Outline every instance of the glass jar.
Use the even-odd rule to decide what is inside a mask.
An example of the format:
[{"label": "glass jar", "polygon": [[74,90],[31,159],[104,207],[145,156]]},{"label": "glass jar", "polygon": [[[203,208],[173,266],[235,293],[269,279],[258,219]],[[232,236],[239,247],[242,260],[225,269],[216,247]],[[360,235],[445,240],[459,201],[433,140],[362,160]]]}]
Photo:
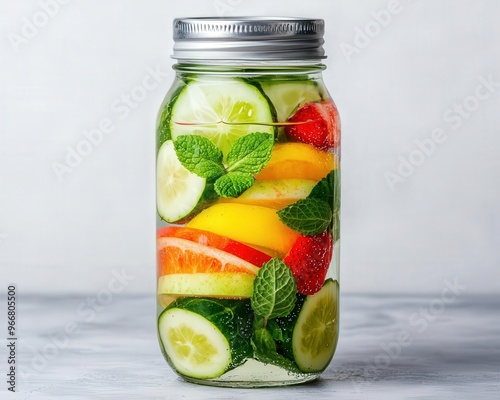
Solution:
[{"label": "glass jar", "polygon": [[206,385],[238,387],[280,386],[310,381],[318,377],[331,361],[338,341],[339,296],[340,122],[337,109],[322,80],[324,21],[295,18],[191,18],[174,21],[174,51],[176,78],[160,109],[157,124],[157,265],[158,332],[160,346],[167,362],[185,380]]}]

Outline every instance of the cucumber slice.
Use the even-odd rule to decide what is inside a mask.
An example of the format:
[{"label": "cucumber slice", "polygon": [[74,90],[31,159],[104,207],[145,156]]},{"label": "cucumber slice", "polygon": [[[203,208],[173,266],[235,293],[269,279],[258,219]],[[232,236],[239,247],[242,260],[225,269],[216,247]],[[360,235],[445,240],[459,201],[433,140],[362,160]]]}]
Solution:
[{"label": "cucumber slice", "polygon": [[178,372],[184,375],[201,379],[213,378],[222,375],[227,369],[232,360],[228,341],[221,333],[216,326],[203,317],[190,311],[175,308],[163,313],[160,322],[160,336],[165,350]]},{"label": "cucumber slice", "polygon": [[240,301],[188,298],[183,298],[176,301],[163,311],[158,320],[159,335],[164,353],[169,361],[178,373],[187,377],[202,379],[210,379],[215,378],[245,361],[252,353],[249,343],[251,332],[251,310],[249,301]]},{"label": "cucumber slice", "polygon": [[338,282],[328,278],[321,290],[313,295],[307,296],[302,306],[293,330],[292,343],[293,356],[296,363],[301,370],[305,372],[319,372],[325,369],[331,360],[335,351],[338,338]]},{"label": "cucumber slice", "polygon": [[171,114],[173,105],[177,99],[179,95],[185,86],[183,85],[178,87],[174,87],[166,94],[166,100],[169,100],[167,104],[163,107],[161,112],[158,117],[157,130],[157,148],[159,149],[163,143],[167,140],[171,139],[170,128]]},{"label": "cucumber slice", "polygon": [[320,101],[323,99],[324,95],[321,91],[317,82],[310,80],[304,81],[268,81],[260,83],[262,88],[273,104],[276,110],[278,121],[282,122],[287,121],[298,107],[307,102]]},{"label": "cucumber slice", "polygon": [[275,111],[268,99],[257,86],[245,82],[240,79],[214,81],[194,80],[188,83],[173,101],[175,102],[171,108],[171,117],[169,123],[169,130],[171,138],[175,140],[178,136],[191,134],[203,136],[212,141],[226,156],[235,141],[240,137],[256,131],[275,135],[275,126],[258,125],[261,123],[266,124],[275,122]]},{"label": "cucumber slice", "polygon": [[193,212],[203,196],[206,186],[206,179],[198,176],[192,173],[182,166],[177,157],[172,140],[168,140],[163,143],[158,152],[157,159],[157,168],[156,172],[157,178],[157,207],[158,213],[162,219],[168,222],[177,222]]}]

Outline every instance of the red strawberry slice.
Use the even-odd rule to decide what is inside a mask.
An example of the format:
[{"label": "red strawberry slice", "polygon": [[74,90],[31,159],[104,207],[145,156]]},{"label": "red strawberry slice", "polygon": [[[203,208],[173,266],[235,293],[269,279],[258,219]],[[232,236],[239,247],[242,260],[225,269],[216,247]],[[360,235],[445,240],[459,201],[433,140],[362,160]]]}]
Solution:
[{"label": "red strawberry slice", "polygon": [[287,136],[288,140],[301,142],[310,144],[322,150],[326,150],[338,147],[340,143],[340,121],[338,111],[332,100],[328,100],[321,102],[307,103],[299,107],[296,113],[287,121],[298,125],[290,125],[285,127],[285,132]]},{"label": "red strawberry slice", "polygon": [[313,236],[300,235],[285,258],[284,261],[290,268],[296,280],[298,292],[302,294],[312,295],[321,289],[325,280],[327,271],[332,257],[333,244],[331,235],[326,231],[321,234]]}]

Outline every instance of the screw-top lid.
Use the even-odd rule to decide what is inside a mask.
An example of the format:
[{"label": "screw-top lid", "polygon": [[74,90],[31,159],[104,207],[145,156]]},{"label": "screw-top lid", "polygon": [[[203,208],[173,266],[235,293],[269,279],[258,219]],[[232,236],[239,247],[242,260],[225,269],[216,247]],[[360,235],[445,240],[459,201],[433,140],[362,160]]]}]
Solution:
[{"label": "screw-top lid", "polygon": [[175,19],[173,24],[174,50],[173,58],[181,60],[253,60],[257,61],[278,60],[296,60],[321,59],[326,58],[323,47],[324,23],[323,19],[313,19],[278,17],[216,17],[212,18],[189,18]]}]

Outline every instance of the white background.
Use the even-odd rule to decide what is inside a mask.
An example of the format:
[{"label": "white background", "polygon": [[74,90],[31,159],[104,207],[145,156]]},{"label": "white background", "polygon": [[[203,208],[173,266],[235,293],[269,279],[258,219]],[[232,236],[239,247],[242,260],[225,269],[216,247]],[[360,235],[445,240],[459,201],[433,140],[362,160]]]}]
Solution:
[{"label": "white background", "polygon": [[[500,112],[500,86],[492,87],[487,99],[476,101],[471,97],[482,78],[500,82],[500,2],[492,0],[473,1],[463,0],[401,0],[384,28],[373,14],[388,9],[389,1],[309,1],[219,0],[166,1],[72,0],[44,18],[40,1],[0,1],[0,255],[2,290],[9,281],[17,284],[19,293],[32,291],[54,293],[96,291],[107,285],[115,269],[134,277],[127,291],[154,293],[155,279],[154,131],[157,110],[173,79],[171,54],[172,18],[185,16],[236,15],[274,15],[321,17],[326,20],[327,84],[341,112],[343,129],[342,238],[341,282],[344,292],[439,292],[447,279],[467,286],[468,293],[493,292],[500,290]],[[85,138],[83,131],[96,128],[108,118],[115,128],[59,182],[52,163],[64,163],[69,147],[75,149]],[[442,129],[446,139],[391,191],[385,173],[396,173],[400,163],[418,149],[415,141],[429,139],[435,129]],[[151,69],[165,72],[157,87],[125,115],[116,111],[117,101],[137,89]],[[465,101],[473,111],[453,123],[442,114]],[[40,24],[23,43],[18,42],[28,21]],[[361,44],[359,31],[369,30],[370,36]],[[348,56],[345,49],[357,45],[356,52]]]}]

